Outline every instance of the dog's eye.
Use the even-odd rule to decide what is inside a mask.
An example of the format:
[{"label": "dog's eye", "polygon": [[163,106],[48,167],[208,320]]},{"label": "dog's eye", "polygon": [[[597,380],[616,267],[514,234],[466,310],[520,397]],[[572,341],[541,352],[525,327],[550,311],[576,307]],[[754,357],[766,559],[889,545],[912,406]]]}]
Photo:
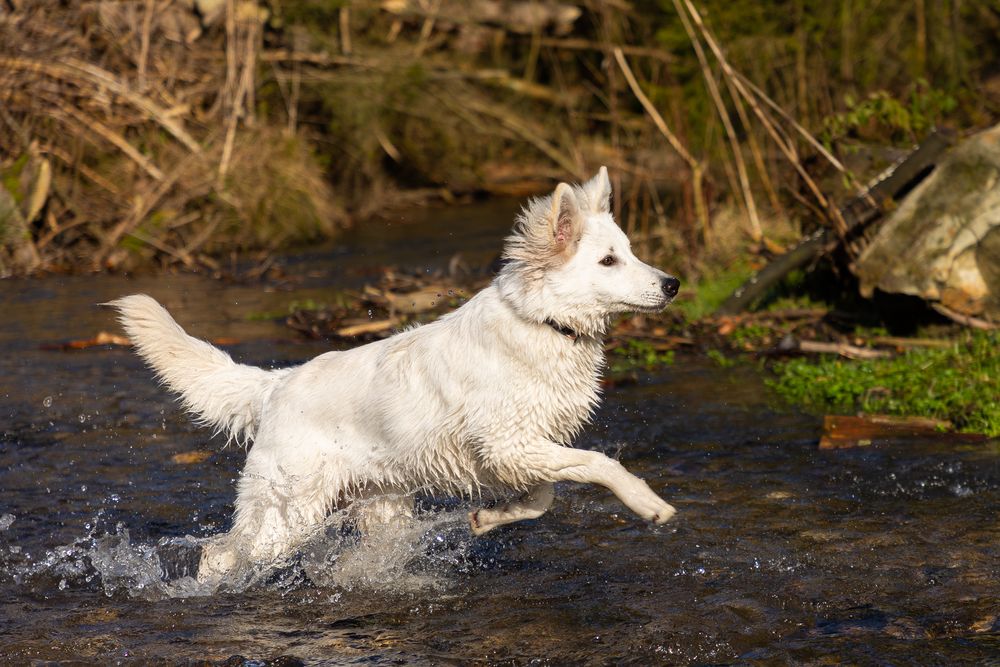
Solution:
[{"label": "dog's eye", "polygon": [[604,266],[612,266],[616,264],[617,260],[615,256],[611,255],[607,255],[602,259],[600,260],[600,264]]}]

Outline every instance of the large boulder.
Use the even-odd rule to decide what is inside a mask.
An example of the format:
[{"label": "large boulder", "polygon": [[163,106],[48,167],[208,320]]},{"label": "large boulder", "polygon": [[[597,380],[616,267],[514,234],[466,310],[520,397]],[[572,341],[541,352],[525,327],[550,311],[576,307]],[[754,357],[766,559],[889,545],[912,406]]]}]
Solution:
[{"label": "large boulder", "polygon": [[863,295],[870,296],[875,289],[918,296],[955,314],[1000,322],[1000,129],[999,125],[962,141],[940,162],[932,174],[919,185],[883,223],[872,241],[856,260],[854,267]]}]

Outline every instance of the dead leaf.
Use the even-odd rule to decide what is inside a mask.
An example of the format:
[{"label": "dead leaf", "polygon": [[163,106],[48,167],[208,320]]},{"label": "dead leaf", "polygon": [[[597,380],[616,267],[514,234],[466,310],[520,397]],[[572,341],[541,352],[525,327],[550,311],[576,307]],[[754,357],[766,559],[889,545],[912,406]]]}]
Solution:
[{"label": "dead leaf", "polygon": [[194,450],[192,451],[175,454],[171,457],[171,462],[184,465],[201,463],[210,458],[212,452],[204,450]]},{"label": "dead leaf", "polygon": [[383,320],[371,321],[345,326],[340,328],[335,331],[336,335],[343,337],[353,337],[372,333],[376,333],[390,329],[399,325],[401,321],[395,317]]}]

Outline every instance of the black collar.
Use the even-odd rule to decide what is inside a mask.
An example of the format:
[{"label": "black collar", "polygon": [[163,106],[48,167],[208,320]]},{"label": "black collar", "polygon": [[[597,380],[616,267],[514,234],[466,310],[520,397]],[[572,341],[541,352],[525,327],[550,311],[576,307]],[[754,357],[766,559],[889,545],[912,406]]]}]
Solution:
[{"label": "black collar", "polygon": [[575,343],[579,341],[582,336],[583,335],[571,328],[559,324],[550,319],[546,319],[544,323],[558,333],[570,339]]}]

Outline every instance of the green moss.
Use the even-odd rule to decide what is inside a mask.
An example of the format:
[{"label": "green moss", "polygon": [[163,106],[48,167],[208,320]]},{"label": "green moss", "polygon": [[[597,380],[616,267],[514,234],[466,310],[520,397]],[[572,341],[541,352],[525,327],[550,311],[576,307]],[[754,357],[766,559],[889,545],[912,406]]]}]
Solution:
[{"label": "green moss", "polygon": [[751,269],[742,262],[735,266],[712,274],[712,276],[698,281],[691,287],[686,286],[682,287],[681,296],[673,307],[681,311],[687,320],[692,321],[697,320],[715,311],[732,293],[737,288],[747,280],[751,273]]},{"label": "green moss", "polygon": [[21,175],[27,164],[30,157],[29,153],[25,152],[11,165],[5,169],[0,170],[0,183],[5,190],[10,193],[16,203],[20,204],[24,198],[24,193],[21,191],[20,180]]},{"label": "green moss", "polygon": [[735,366],[738,360],[726,356],[723,352],[717,349],[709,349],[706,353],[709,359],[715,362],[720,368],[729,368]]},{"label": "green moss", "polygon": [[629,339],[621,346],[612,350],[609,360],[609,368],[612,373],[628,372],[634,370],[652,370],[673,364],[675,357],[673,350],[659,351],[648,341],[633,339]]},{"label": "green moss", "polygon": [[752,347],[757,345],[771,336],[773,331],[770,327],[760,324],[746,323],[733,330],[729,337],[732,342],[735,346],[746,347]]},{"label": "green moss", "polygon": [[971,333],[949,349],[912,351],[891,359],[862,361],[854,361],[837,358],[810,359],[802,358],[781,363],[774,367],[774,378],[768,382],[785,399],[812,409],[828,412],[864,412],[928,417],[949,420],[960,430],[1000,436],[1000,333]]}]

